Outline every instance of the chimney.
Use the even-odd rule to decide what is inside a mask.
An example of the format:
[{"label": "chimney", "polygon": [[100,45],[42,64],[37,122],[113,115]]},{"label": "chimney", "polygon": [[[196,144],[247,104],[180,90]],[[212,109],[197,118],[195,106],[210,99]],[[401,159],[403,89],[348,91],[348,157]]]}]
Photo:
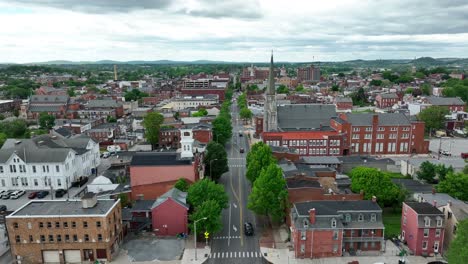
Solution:
[{"label": "chimney", "polygon": [[88,208],[92,208],[96,206],[97,202],[97,198],[96,194],[92,192],[88,192],[81,198],[82,202],[82,208],[84,209]]},{"label": "chimney", "polygon": [[436,189],[434,188],[432,188],[432,194],[435,195],[436,193]]},{"label": "chimney", "polygon": [[433,206],[436,207],[437,207],[437,201],[435,200],[433,200]]},{"label": "chimney", "polygon": [[372,202],[376,203],[375,202],[377,201],[377,197],[376,196],[372,196]]},{"label": "chimney", "polygon": [[452,201],[450,200],[448,200],[448,204],[450,208],[452,205]]},{"label": "chimney", "polygon": [[316,216],[316,212],[315,208],[313,208],[309,210],[309,221],[311,224],[311,225],[315,224]]},{"label": "chimney", "polygon": [[378,124],[378,119],[379,119],[377,114],[374,114],[372,118],[372,122],[374,126],[377,126]]}]

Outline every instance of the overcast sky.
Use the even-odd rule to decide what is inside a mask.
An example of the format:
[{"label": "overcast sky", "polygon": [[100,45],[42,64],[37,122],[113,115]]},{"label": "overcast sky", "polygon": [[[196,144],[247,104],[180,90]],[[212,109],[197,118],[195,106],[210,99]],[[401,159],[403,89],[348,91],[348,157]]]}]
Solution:
[{"label": "overcast sky", "polygon": [[274,50],[276,61],[337,61],[357,59],[404,59],[424,56],[439,57],[468,57],[468,0],[216,0],[0,0],[0,62],[34,62],[54,60],[92,61],[108,59],[121,61],[136,60],[207,60],[265,62],[269,60],[270,50]]}]

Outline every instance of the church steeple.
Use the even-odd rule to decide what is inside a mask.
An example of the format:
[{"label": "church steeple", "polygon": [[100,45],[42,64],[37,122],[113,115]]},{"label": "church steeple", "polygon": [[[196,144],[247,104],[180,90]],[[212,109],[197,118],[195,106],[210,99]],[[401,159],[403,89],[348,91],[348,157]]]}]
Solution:
[{"label": "church steeple", "polygon": [[270,63],[269,74],[268,86],[266,90],[265,96],[264,113],[264,120],[263,131],[267,132],[271,131],[275,131],[278,129],[277,122],[277,110],[276,95],[274,67],[273,56],[273,51],[272,51]]}]

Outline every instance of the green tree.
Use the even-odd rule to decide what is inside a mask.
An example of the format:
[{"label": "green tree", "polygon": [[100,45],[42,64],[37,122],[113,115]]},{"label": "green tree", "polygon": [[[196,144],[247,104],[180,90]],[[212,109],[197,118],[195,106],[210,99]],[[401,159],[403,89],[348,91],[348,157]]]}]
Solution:
[{"label": "green tree", "polygon": [[361,167],[357,167],[352,170],[350,174],[351,178],[351,188],[353,192],[357,192],[364,191],[364,199],[370,199],[374,196],[377,196],[378,202],[381,206],[394,206],[398,205],[405,199],[406,195],[405,190],[400,188],[392,182],[390,176],[374,168]]},{"label": "green tree", "polygon": [[418,115],[418,119],[421,121],[425,122],[425,128],[428,132],[440,129],[444,127],[445,116],[449,114],[449,110],[445,107],[439,106],[431,106],[421,111]]},{"label": "green tree", "polygon": [[380,80],[373,80],[375,79],[371,80],[370,85],[373,86],[381,86],[382,85],[382,81]]},{"label": "green tree", "polygon": [[443,164],[437,164],[435,170],[436,171],[439,181],[444,180],[445,180],[446,176],[450,173],[454,173],[454,170],[452,166],[451,165],[447,167]]},{"label": "green tree", "polygon": [[149,95],[146,93],[139,91],[141,90],[135,89],[130,90],[132,91],[128,91],[124,94],[125,100],[126,101],[137,101],[142,98],[144,97],[148,97]]},{"label": "green tree", "polygon": [[419,169],[416,174],[417,174],[418,179],[426,181],[428,183],[433,183],[435,182],[436,170],[436,165],[428,161],[424,161],[420,166]]},{"label": "green tree", "polygon": [[304,90],[304,86],[301,84],[299,84],[295,89],[296,92],[303,92]]},{"label": "green tree", "polygon": [[395,82],[399,77],[399,76],[394,74],[390,71],[385,71],[382,73],[382,77],[385,79],[389,80],[391,82]]},{"label": "green tree", "polygon": [[345,75],[343,72],[339,72],[341,73],[338,73],[338,77],[342,78],[346,76]]},{"label": "green tree", "polygon": [[76,96],[75,88],[69,88],[67,91],[68,96],[72,97]]},{"label": "green tree", "polygon": [[145,136],[149,143],[151,144],[152,150],[154,150],[159,141],[159,133],[162,122],[163,124],[164,118],[160,113],[156,112],[149,112],[144,118],[142,124],[143,122],[143,126],[145,129]]},{"label": "green tree", "polygon": [[187,200],[190,205],[194,208],[202,205],[205,201],[212,200],[217,202],[220,208],[227,208],[228,204],[228,197],[224,189],[223,185],[218,184],[208,179],[204,179],[196,182],[189,187],[188,191]]},{"label": "green tree", "polygon": [[200,205],[196,207],[192,214],[190,214],[189,219],[190,220],[189,227],[194,232],[194,222],[198,220],[206,217],[206,220],[202,220],[197,222],[197,235],[203,234],[206,231],[212,234],[216,233],[222,229],[221,212],[222,210],[216,200],[207,200]]},{"label": "green tree", "polygon": [[468,192],[465,190],[468,190],[468,174],[460,173],[450,173],[444,178],[446,179],[442,181],[438,184],[437,188],[439,192],[446,193],[455,198],[459,199],[463,201],[468,201]]},{"label": "green tree", "polygon": [[103,94],[108,94],[108,90],[104,89],[102,89],[98,91],[100,92],[98,93]]},{"label": "green tree", "polygon": [[431,95],[432,93],[431,85],[429,84],[425,84],[427,83],[423,84],[422,84],[420,89],[421,89],[423,95]]},{"label": "green tree", "polygon": [[174,187],[183,192],[187,192],[189,188],[189,185],[186,179],[184,178],[179,178],[175,184]]},{"label": "green tree", "polygon": [[0,133],[0,148],[1,148],[7,139],[8,138],[6,134],[4,133]]},{"label": "green tree", "polygon": [[223,174],[229,170],[228,165],[227,154],[225,148],[220,144],[216,142],[212,141],[208,143],[206,150],[206,154],[204,160],[206,174],[210,173],[210,178],[215,181],[219,179]]},{"label": "green tree", "polygon": [[200,108],[198,111],[192,114],[193,117],[202,117],[207,115],[208,113],[206,109],[204,108]]},{"label": "green tree", "polygon": [[0,122],[0,133],[3,133],[7,135],[7,138],[22,138],[27,137],[27,125],[25,120],[21,119],[17,119],[10,121],[6,121]]},{"label": "green tree", "polygon": [[251,181],[249,182],[254,183],[259,176],[262,169],[267,167],[271,164],[277,164],[272,154],[272,151],[270,147],[262,142],[257,142],[259,143],[254,144],[251,149],[247,155],[247,166],[246,177]]},{"label": "green tree", "polygon": [[232,125],[230,120],[231,119],[224,115],[220,114],[216,119],[214,119],[212,123],[214,139],[219,143],[223,145],[225,145],[227,142],[232,136]]},{"label": "green tree", "polygon": [[339,86],[335,84],[333,86],[332,84],[331,90],[335,92],[339,91]]},{"label": "green tree", "polygon": [[282,84],[277,88],[277,93],[280,94],[289,94],[289,88],[286,86]]},{"label": "green tree", "polygon": [[249,91],[253,91],[251,92],[255,91],[258,91],[259,89],[259,87],[255,84],[250,84],[252,85],[247,85],[246,90]]},{"label": "green tree", "polygon": [[118,195],[119,200],[120,198],[121,205],[123,208],[129,206],[130,204],[130,202],[127,194],[126,193],[122,193]]},{"label": "green tree", "polygon": [[286,187],[286,182],[283,176],[282,169],[272,162],[269,166],[262,170],[257,180],[254,182],[251,194],[249,196],[247,207],[259,215],[271,216],[274,221],[278,221],[283,219],[285,215],[285,211],[287,204],[288,193]]},{"label": "green tree", "polygon": [[118,120],[114,117],[109,115],[106,119],[108,123],[116,123],[117,121]]},{"label": "green tree", "polygon": [[448,263],[453,264],[465,264],[468,258],[468,219],[459,222],[457,226],[457,230],[455,239],[451,241],[450,245],[448,249],[447,256]]},{"label": "green tree", "polygon": [[465,165],[464,170],[463,168],[463,173],[466,174],[468,174],[468,165]]},{"label": "green tree", "polygon": [[55,124],[55,117],[52,115],[50,115],[45,112],[41,112],[39,116],[39,123],[41,128],[46,129],[52,129]]},{"label": "green tree", "polygon": [[408,88],[405,90],[405,94],[413,94],[414,90],[414,88]]},{"label": "green tree", "polygon": [[247,108],[242,108],[240,112],[240,117],[245,120],[250,120],[252,118],[253,114],[251,110]]},{"label": "green tree", "polygon": [[422,72],[419,72],[419,71],[415,73],[414,76],[414,77],[419,79],[423,79],[427,76]]}]

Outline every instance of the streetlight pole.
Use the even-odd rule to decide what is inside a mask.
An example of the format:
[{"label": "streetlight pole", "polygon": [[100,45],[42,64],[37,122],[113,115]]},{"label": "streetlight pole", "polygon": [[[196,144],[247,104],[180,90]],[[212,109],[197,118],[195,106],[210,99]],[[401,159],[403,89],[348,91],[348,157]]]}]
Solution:
[{"label": "streetlight pole", "polygon": [[196,226],[197,222],[201,221],[202,220],[206,220],[207,218],[208,217],[204,217],[195,221],[194,222],[194,239],[195,255],[195,260],[197,260],[197,237]]},{"label": "streetlight pole", "polygon": [[214,160],[210,160],[209,165],[210,163],[210,176],[211,180],[213,180],[212,175],[212,163],[213,161],[217,161],[219,159],[212,159]]}]

